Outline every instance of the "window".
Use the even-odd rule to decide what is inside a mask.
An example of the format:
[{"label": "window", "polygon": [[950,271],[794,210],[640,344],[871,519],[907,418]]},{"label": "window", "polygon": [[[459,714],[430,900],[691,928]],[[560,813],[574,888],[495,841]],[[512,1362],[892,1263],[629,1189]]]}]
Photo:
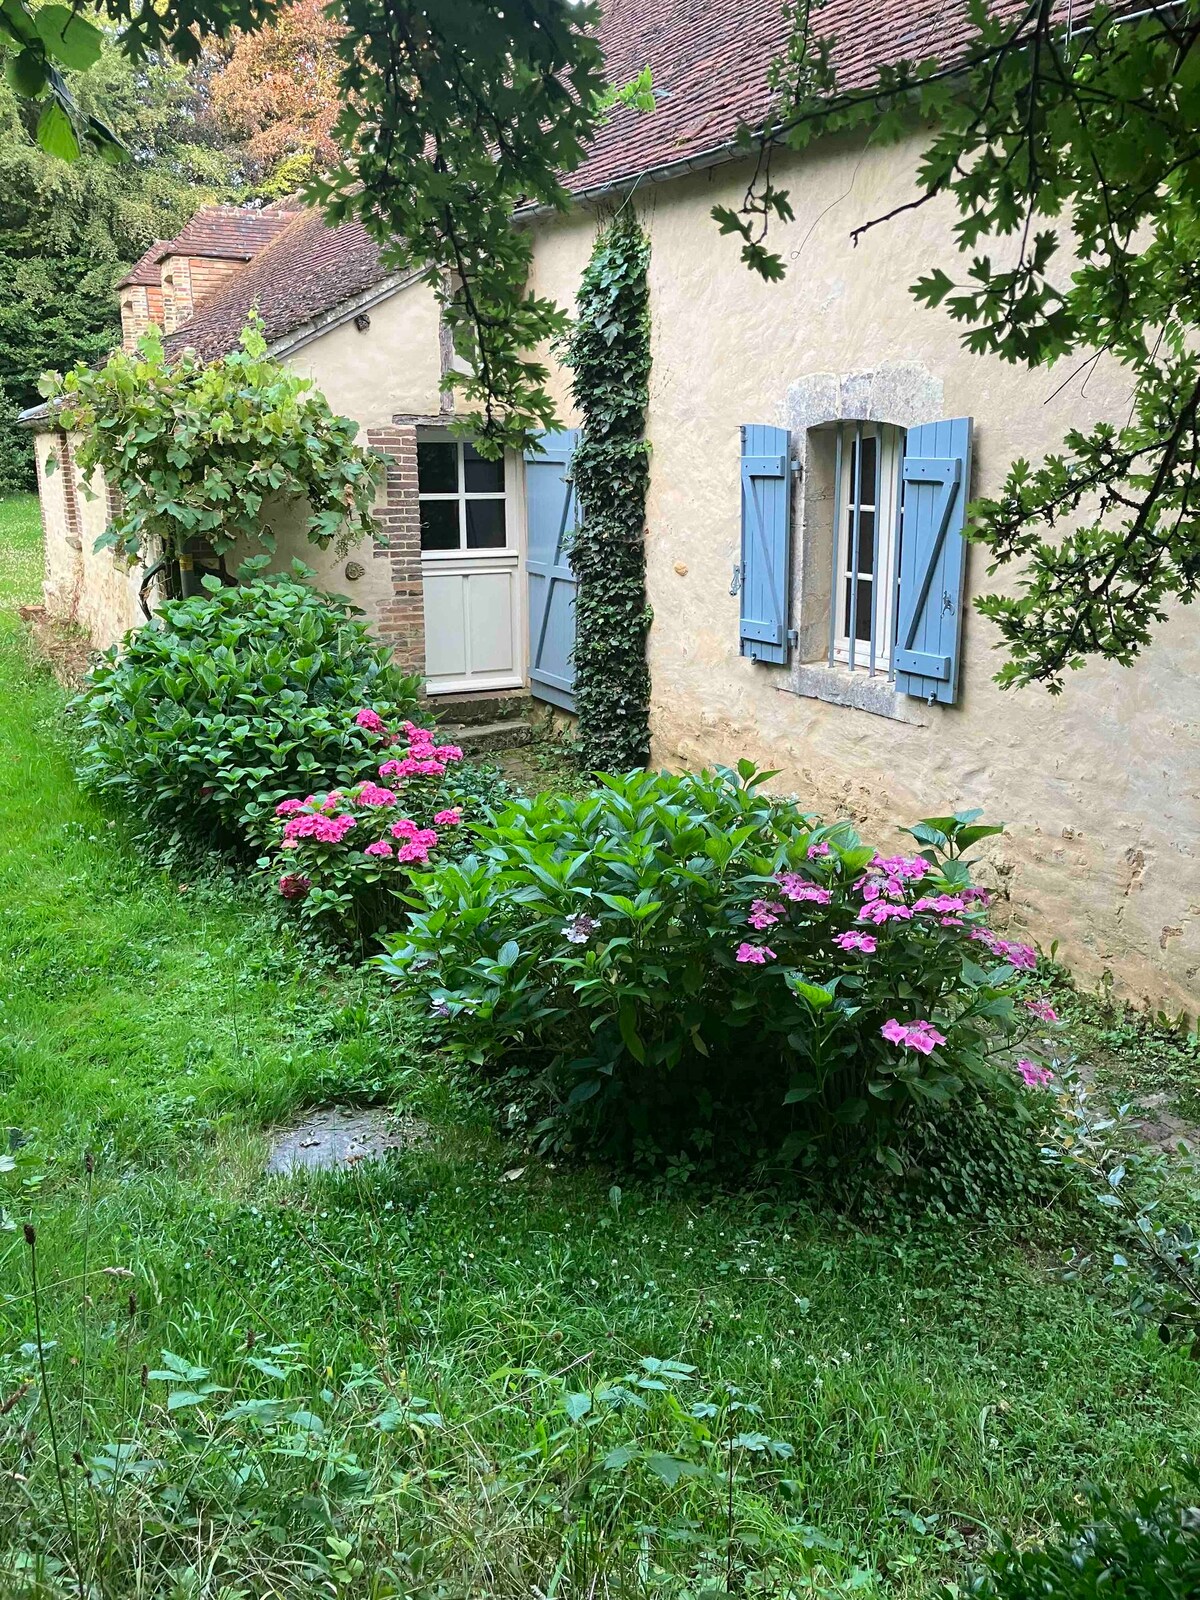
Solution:
[{"label": "window", "polygon": [[895,625],[903,442],[903,430],[887,425],[863,422],[844,422],[838,425],[835,448],[832,604],[830,626],[830,665],[839,662],[872,675],[888,671]]},{"label": "window", "polygon": [[444,436],[431,435],[418,440],[417,451],[421,550],[427,552],[506,548],[508,541],[504,462],[485,460],[470,443]]}]

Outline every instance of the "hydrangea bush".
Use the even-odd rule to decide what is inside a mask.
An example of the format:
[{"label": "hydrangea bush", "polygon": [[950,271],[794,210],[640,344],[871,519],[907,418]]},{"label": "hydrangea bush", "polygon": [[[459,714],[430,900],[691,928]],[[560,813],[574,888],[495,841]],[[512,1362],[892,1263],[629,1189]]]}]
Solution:
[{"label": "hydrangea bush", "polygon": [[262,575],[263,557],[242,565],[236,587],[205,580],[210,592],[187,600],[167,602],[156,616],[103,658],[74,704],[85,741],[79,772],[83,783],[156,822],[230,846],[263,842],[275,803],[298,792],[353,783],[372,772],[389,742],[382,725],[355,722],[354,711],[367,703],[394,720],[416,711],[418,682],[395,668],[388,651],[371,638],[357,610],[349,602],[310,587],[311,571],[298,562],[287,575]]},{"label": "hydrangea bush", "polygon": [[1039,1067],[1026,1055],[1020,1074],[1007,1064],[1013,1050],[1054,1014],[1037,992],[1037,952],[989,927],[989,892],[973,881],[965,850],[999,830],[966,813],[917,824],[915,853],[881,855],[844,822],[827,825],[762,790],[763,775],[744,761],[736,771],[611,777],[583,800],[551,795],[517,801],[474,831],[473,853],[415,876],[424,905],[378,961],[443,1019],[446,1043],[490,1085],[513,1121],[525,1121],[545,1147],[576,1147],[648,1162],[822,1159],[869,1147],[886,1166],[900,1171],[905,1120],[969,1094],[1018,1101]]},{"label": "hydrangea bush", "polygon": [[408,892],[410,872],[428,864],[431,852],[461,825],[465,805],[456,781],[464,753],[457,745],[438,743],[436,733],[405,720],[394,733],[374,708],[364,707],[357,711],[354,722],[393,750],[377,767],[377,777],[325,793],[284,799],[275,806],[274,853],[260,864],[276,875],[280,895],[294,906],[304,920],[338,931],[362,945],[399,914],[396,896]]}]

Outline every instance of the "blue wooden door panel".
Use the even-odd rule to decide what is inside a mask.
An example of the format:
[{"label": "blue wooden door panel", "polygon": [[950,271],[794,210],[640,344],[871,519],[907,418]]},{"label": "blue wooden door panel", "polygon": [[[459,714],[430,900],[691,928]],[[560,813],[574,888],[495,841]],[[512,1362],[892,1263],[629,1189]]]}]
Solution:
[{"label": "blue wooden door panel", "polygon": [[762,662],[786,663],[788,654],[790,506],[789,436],[787,430],[758,424],[741,427],[741,473],[740,654]]},{"label": "blue wooden door panel", "polygon": [[970,480],[971,418],[960,418],[926,424],[908,430],[902,469],[903,501],[894,664],[897,690],[910,695],[949,704],[957,701],[967,542],[964,535]]},{"label": "blue wooden door panel", "polygon": [[575,577],[571,569],[567,549],[577,518],[577,502],[573,486],[566,481],[579,431],[565,430],[541,435],[542,452],[530,450],[525,455],[525,481],[527,524],[526,566],[528,589],[530,689],[534,696],[573,712],[574,708]]}]

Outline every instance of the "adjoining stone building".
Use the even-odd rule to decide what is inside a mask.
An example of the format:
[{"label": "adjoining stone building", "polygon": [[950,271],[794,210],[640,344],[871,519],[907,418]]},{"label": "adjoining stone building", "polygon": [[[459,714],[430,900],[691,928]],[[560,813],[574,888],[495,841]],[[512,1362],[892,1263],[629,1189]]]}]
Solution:
[{"label": "adjoining stone building", "polygon": [[[767,107],[766,67],[786,36],[780,0],[607,0],[601,36],[617,82],[651,62],[658,105],[648,114],[616,109],[571,184],[576,203],[568,215],[523,217],[535,241],[531,289],[572,305],[599,224],[618,206],[634,206],[651,239],[652,372],[648,427],[652,458],[647,530],[653,759],[675,767],[755,758],[814,811],[852,816],[871,837],[922,814],[975,805],[1010,829],[990,857],[1013,921],[1093,980],[1110,970],[1123,991],[1172,1008],[1200,1009],[1200,642],[1187,615],[1173,617],[1133,670],[1092,663],[1058,697],[996,688],[995,635],[969,603],[991,580],[960,532],[966,498],[995,492],[1011,459],[1058,449],[1065,431],[1128,414],[1128,376],[1102,361],[1084,386],[965,352],[955,323],[914,304],[907,287],[934,264],[953,264],[952,209],[935,203],[849,243],[850,227],[912,198],[920,136],[883,150],[840,137],[778,161],[774,177],[791,190],[796,220],[772,231],[789,271],[780,285],[753,278],[711,220],[712,206],[739,204],[750,172],[732,133]],[[307,375],[391,462],[379,504],[380,542],[338,561],[311,551],[296,513],[276,512],[281,562],[301,553],[325,585],[352,597],[435,697],[520,689],[569,710],[572,578],[560,547],[572,433],[569,376],[549,357],[562,428],[545,457],[488,465],[448,431],[450,401],[439,383],[451,357],[431,291],[413,275],[391,273],[359,224],[331,229],[309,211],[262,213],[237,236],[200,218],[139,262],[120,287],[127,339],[160,317],[172,350],[190,346],[209,358],[229,350],[255,307],[274,355]],[[47,604],[107,645],[142,620],[138,574],[91,550],[106,518],[105,499],[85,500],[73,472],[39,475],[47,538]],[[844,82],[868,81],[881,62],[947,52],[966,28],[930,0],[862,20],[846,0],[828,0],[820,27],[838,38]],[[50,452],[69,465],[72,443],[44,409],[32,416],[40,468]],[[919,617],[909,617],[927,526],[947,517]]]}]

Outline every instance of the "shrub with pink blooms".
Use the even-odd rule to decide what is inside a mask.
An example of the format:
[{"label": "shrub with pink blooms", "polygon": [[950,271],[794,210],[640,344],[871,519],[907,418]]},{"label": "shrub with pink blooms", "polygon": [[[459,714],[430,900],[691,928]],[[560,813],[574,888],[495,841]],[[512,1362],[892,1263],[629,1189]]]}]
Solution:
[{"label": "shrub with pink blooms", "polygon": [[544,1147],[586,1149],[624,1160],[742,1167],[754,1160],[820,1163],[869,1151],[894,1172],[905,1166],[905,1129],[920,1113],[983,1098],[1015,1108],[1038,1079],[1009,1063],[1054,1016],[1036,992],[1038,954],[1028,945],[991,928],[989,891],[975,880],[967,851],[1000,829],[967,812],[917,823],[911,852],[878,852],[843,821],[827,824],[763,790],[761,776],[745,761],[737,769],[682,775],[634,773],[579,799],[550,795],[518,801],[475,831],[474,853],[416,874],[424,905],[378,961],[440,1018],[447,1044],[497,1095],[509,1123],[520,1113]]},{"label": "shrub with pink blooms", "polygon": [[361,945],[404,915],[397,897],[409,893],[411,872],[428,866],[433,853],[453,846],[468,806],[457,784],[464,752],[457,745],[441,742],[435,732],[406,720],[393,731],[373,708],[361,708],[356,715],[357,724],[380,738],[385,759],[376,763],[377,776],[325,793],[283,799],[275,807],[275,850],[259,864],[275,878],[279,894],[303,919],[337,931]]}]

